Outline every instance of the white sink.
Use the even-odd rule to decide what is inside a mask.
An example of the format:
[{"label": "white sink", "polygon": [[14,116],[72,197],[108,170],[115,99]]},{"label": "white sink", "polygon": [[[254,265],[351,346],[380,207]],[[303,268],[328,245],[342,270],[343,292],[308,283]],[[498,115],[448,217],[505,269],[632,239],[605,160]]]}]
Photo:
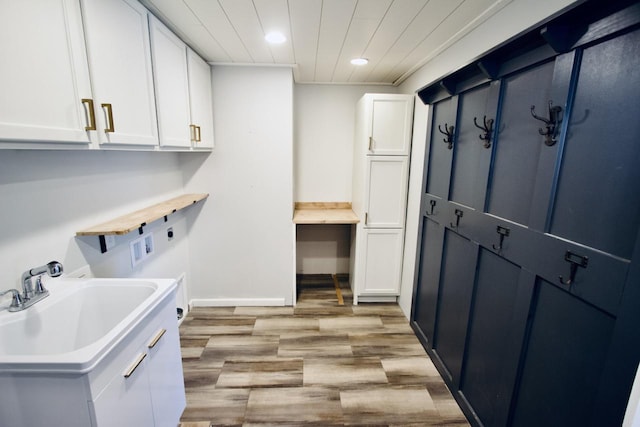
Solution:
[{"label": "white sink", "polygon": [[175,281],[170,279],[71,279],[60,278],[49,280],[46,285],[50,292],[49,296],[26,310],[13,313],[5,311],[0,312],[0,372],[53,372],[84,373],[89,371],[176,286]]}]

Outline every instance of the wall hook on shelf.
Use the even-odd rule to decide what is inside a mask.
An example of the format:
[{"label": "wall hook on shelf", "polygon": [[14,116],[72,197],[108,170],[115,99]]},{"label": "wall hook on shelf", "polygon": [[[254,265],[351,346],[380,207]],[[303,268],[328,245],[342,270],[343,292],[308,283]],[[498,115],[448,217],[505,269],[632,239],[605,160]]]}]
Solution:
[{"label": "wall hook on shelf", "polygon": [[490,148],[491,144],[491,134],[493,130],[493,126],[494,120],[492,119],[487,119],[486,114],[483,118],[483,126],[479,125],[475,116],[474,119],[474,125],[479,129],[483,130],[484,134],[479,134],[479,138],[484,142],[483,146],[486,148]]},{"label": "wall hook on shelf", "polygon": [[548,104],[548,112],[549,118],[547,119],[536,115],[535,110],[535,105],[531,105],[531,115],[536,119],[543,122],[545,125],[546,129],[539,128],[540,135],[545,136],[545,144],[548,146],[552,146],[556,143],[557,129],[559,124],[562,120],[562,106],[553,106],[553,102],[550,100]]},{"label": "wall hook on shelf", "polygon": [[463,211],[459,209],[455,209],[456,220],[455,225],[451,222],[450,225],[451,228],[455,230],[456,229],[459,227],[460,219],[463,215],[464,212]]},{"label": "wall hook on shelf", "polygon": [[430,216],[434,214],[434,208],[437,202],[435,202],[437,201],[432,199],[432,200],[429,201],[430,209],[430,211],[425,213],[428,216]]},{"label": "wall hook on shelf", "polygon": [[570,251],[566,251],[565,256],[565,261],[570,262],[570,274],[569,279],[565,281],[562,276],[559,276],[560,283],[566,285],[570,285],[574,283],[578,267],[586,268],[588,264],[588,257],[578,255]]},{"label": "wall hook on shelf", "polygon": [[453,125],[449,126],[446,122],[445,125],[445,129],[443,132],[441,125],[438,125],[438,131],[447,137],[443,139],[444,143],[448,144],[448,149],[452,150],[453,142],[454,131],[455,127]]},{"label": "wall hook on shelf", "polygon": [[492,245],[493,249],[499,253],[500,255],[503,245],[504,238],[509,236],[510,234],[510,229],[506,227],[498,226],[497,225],[496,231],[499,235],[499,244],[497,247],[494,243],[494,245]]}]

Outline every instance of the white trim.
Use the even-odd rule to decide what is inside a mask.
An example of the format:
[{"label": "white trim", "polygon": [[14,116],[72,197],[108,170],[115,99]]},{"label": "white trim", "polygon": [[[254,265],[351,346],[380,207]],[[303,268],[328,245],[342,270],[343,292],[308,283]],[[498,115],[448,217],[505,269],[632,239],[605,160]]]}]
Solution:
[{"label": "white trim", "polygon": [[383,303],[393,303],[397,302],[397,297],[395,296],[366,296],[360,295],[357,302]]},{"label": "white trim", "polygon": [[213,62],[206,62],[211,66],[225,66],[248,67],[260,67],[283,68],[296,68],[299,66],[295,63],[288,64],[270,63],[256,63],[234,62],[217,62],[211,61]]},{"label": "white trim", "polygon": [[225,307],[248,306],[285,306],[285,298],[210,298],[206,299],[193,299],[189,302],[191,307]]}]

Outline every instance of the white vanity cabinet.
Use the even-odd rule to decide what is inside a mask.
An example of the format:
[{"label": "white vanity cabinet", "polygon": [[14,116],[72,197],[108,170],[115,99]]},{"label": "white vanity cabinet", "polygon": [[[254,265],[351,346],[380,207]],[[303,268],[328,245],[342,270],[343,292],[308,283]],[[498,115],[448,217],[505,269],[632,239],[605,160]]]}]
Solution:
[{"label": "white vanity cabinet", "polygon": [[409,170],[409,158],[414,99],[413,95],[385,94],[365,94],[357,104],[353,163],[352,204],[353,210],[361,220],[357,225],[350,262],[350,277],[356,305],[359,301],[394,301],[400,291]]},{"label": "white vanity cabinet", "polygon": [[69,143],[70,147],[88,145],[94,135],[86,128],[91,128],[90,104],[92,96],[87,63],[80,6],[77,0],[51,0],[47,1],[3,1],[0,16],[0,56],[4,59],[0,70],[0,141],[3,145],[14,144],[8,148],[37,148],[39,142],[46,141]]},{"label": "white vanity cabinet", "polygon": [[95,418],[91,424],[100,427],[142,426],[175,427],[186,405],[174,298],[175,294],[159,307],[147,322],[123,344],[123,349],[105,366],[92,372],[89,376],[92,399],[90,405]]},{"label": "white vanity cabinet", "polygon": [[82,0],[82,5],[84,24],[96,117],[100,144],[125,144],[141,146],[155,146],[159,144],[158,138],[148,21],[148,10],[135,0]]},{"label": "white vanity cabinet", "polygon": [[[82,368],[77,368],[77,363],[60,361],[74,359],[65,353],[46,356],[49,361],[38,369],[13,366],[0,372],[0,390],[4,391],[0,404],[0,425],[5,427],[44,426],[87,427],[176,427],[186,404],[175,303],[176,288],[174,283],[172,290],[166,293],[151,309],[130,325],[125,326],[126,333],[116,339],[102,355]],[[40,317],[38,313],[31,317],[37,321]],[[96,350],[87,350],[88,354]]]},{"label": "white vanity cabinet", "polygon": [[187,61],[188,65],[191,123],[194,134],[193,142],[193,148],[212,149],[214,145],[213,110],[212,101],[212,91],[211,68],[206,62],[190,49],[187,49]]}]

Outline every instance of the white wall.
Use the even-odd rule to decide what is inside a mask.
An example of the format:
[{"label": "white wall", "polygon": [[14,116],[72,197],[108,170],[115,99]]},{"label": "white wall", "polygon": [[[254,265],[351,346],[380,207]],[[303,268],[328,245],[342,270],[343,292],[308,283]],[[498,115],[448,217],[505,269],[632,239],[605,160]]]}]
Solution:
[{"label": "white wall", "polygon": [[295,201],[302,202],[351,202],[351,190],[355,109],[357,101],[366,93],[397,93],[397,88],[389,86],[353,85],[310,85],[295,85],[295,121],[294,125],[295,149],[295,157],[294,166],[296,186]]},{"label": "white wall", "polygon": [[[21,287],[20,276],[25,270],[55,260],[62,262],[67,273],[89,264],[92,274],[101,277],[177,277],[183,272],[189,274],[189,261],[185,218],[179,213],[169,216],[169,223],[155,222],[145,229],[145,234],[153,230],[157,254],[134,268],[131,267],[127,241],[139,236],[135,233],[118,238],[118,246],[104,254],[100,253],[97,237],[75,238],[75,232],[182,193],[183,181],[176,154],[163,153],[86,151],[33,151],[1,150],[0,155],[0,264],[0,290]],[[166,238],[166,226],[173,226],[177,236],[170,243]],[[3,299],[3,306],[9,302]]]},{"label": "white wall", "polygon": [[[352,202],[352,178],[355,114],[357,101],[366,93],[396,93],[398,89],[392,86],[368,85],[321,85],[305,84],[295,86],[294,97],[295,101],[294,144],[295,201],[304,202]],[[329,274],[349,272],[349,256],[351,237],[351,226],[298,226],[297,240],[296,271],[300,274]]]},{"label": "white wall", "polygon": [[[510,3],[447,49],[432,59],[403,82],[399,87],[399,93],[413,93],[452,72],[476,60],[495,47],[537,25],[549,17],[557,14],[573,4],[578,3],[582,0],[539,0],[534,2],[529,0],[512,0]],[[420,213],[420,205],[419,201],[424,175],[424,162],[428,108],[417,107],[414,114],[414,134],[413,138],[407,218],[402,282],[399,303],[406,316],[410,316],[411,303],[415,274],[416,246]]]},{"label": "white wall", "polygon": [[191,192],[208,192],[212,195],[197,214],[188,213],[190,253],[194,259],[190,284],[191,296],[196,304],[209,305],[291,304],[293,295],[293,273],[294,269],[292,212],[293,196],[293,84],[291,68],[214,66],[212,70],[215,138],[216,144],[213,155],[206,157],[186,153],[180,155],[186,189]]}]

